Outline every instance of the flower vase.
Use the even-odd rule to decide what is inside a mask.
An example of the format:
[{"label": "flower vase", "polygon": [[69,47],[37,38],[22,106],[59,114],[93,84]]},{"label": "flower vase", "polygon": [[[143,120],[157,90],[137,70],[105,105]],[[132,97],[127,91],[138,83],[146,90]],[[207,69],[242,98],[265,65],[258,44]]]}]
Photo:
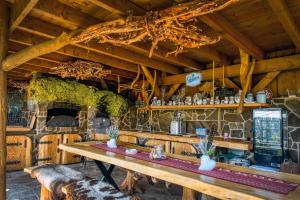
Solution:
[{"label": "flower vase", "polygon": [[199,168],[198,168],[199,170],[210,171],[214,169],[216,165],[216,161],[212,159],[209,159],[211,158],[207,155],[202,155],[200,160],[201,162]]},{"label": "flower vase", "polygon": [[111,138],[108,142],[107,140],[107,146],[110,148],[117,148],[116,139],[115,138]]}]

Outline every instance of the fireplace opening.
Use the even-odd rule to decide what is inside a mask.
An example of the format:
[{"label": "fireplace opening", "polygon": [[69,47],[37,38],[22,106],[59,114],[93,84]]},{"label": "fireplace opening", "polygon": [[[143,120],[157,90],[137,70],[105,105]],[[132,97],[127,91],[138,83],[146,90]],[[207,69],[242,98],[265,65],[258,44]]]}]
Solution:
[{"label": "fireplace opening", "polygon": [[79,115],[78,117],[81,108],[78,105],[61,102],[55,102],[49,109],[48,107],[47,118],[47,127],[78,127],[79,125]]}]

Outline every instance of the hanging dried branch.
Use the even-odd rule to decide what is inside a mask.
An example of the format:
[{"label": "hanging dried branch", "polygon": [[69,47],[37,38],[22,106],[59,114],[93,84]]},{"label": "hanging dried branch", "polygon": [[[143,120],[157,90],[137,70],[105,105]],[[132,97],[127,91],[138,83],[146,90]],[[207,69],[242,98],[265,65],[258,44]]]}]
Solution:
[{"label": "hanging dried branch", "polygon": [[211,13],[222,9],[239,0],[197,0],[190,2],[181,4],[159,11],[153,11],[147,12],[145,16],[131,16],[126,19],[120,19],[113,21],[99,24],[88,28],[73,38],[74,43],[88,41],[95,38],[100,43],[111,43],[117,45],[125,45],[144,40],[152,40],[152,47],[150,50],[149,57],[151,57],[159,42],[167,40],[171,41],[178,47],[172,53],[178,54],[183,51],[183,47],[190,48],[196,48],[204,45],[213,44],[220,40],[220,36],[215,34],[206,34],[195,25],[195,18],[199,16]]},{"label": "hanging dried branch", "polygon": [[19,89],[24,90],[28,87],[29,83],[27,81],[23,81],[19,80],[8,79],[8,87]]},{"label": "hanging dried branch", "polygon": [[54,74],[56,74],[64,78],[67,77],[72,77],[77,79],[75,80],[81,80],[100,79],[105,77],[110,74],[111,74],[111,70],[104,70],[102,65],[101,64],[92,62],[78,60],[74,62],[61,62],[58,67],[54,68]]}]

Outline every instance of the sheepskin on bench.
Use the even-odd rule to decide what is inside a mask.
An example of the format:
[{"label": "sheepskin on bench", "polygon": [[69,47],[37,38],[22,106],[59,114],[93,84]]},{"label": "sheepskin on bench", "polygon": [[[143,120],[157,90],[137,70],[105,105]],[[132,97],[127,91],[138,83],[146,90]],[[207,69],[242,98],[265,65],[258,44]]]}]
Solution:
[{"label": "sheepskin on bench", "polygon": [[47,164],[39,166],[38,166],[32,169],[31,173],[31,177],[37,179],[41,184],[44,187],[49,191],[51,192],[54,199],[63,199],[65,195],[62,192],[62,187],[72,182],[81,180],[85,177],[82,173],[65,166],[61,165],[51,164]]},{"label": "sheepskin on bench", "polygon": [[104,182],[90,178],[85,178],[85,179],[75,182],[73,182],[63,187],[63,191],[66,195],[66,199],[69,200],[128,200],[139,199],[137,198],[128,196],[121,192],[117,190],[112,186]]}]

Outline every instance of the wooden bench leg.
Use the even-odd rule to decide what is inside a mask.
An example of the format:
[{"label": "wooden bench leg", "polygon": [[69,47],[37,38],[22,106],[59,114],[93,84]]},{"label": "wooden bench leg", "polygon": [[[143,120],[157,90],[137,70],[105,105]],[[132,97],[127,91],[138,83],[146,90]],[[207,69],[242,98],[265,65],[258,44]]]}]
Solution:
[{"label": "wooden bench leg", "polygon": [[182,200],[196,200],[197,198],[197,192],[191,189],[184,187],[183,186],[183,191]]},{"label": "wooden bench leg", "polygon": [[137,185],[138,177],[135,176],[135,172],[128,170],[127,173],[126,177],[122,183],[120,189],[121,187],[121,192],[122,190],[125,194],[130,195],[131,195],[136,191],[140,193],[143,193],[143,190],[139,187]]},{"label": "wooden bench leg", "polygon": [[42,185],[41,185],[40,200],[53,200],[54,199],[51,192],[45,187]]}]

